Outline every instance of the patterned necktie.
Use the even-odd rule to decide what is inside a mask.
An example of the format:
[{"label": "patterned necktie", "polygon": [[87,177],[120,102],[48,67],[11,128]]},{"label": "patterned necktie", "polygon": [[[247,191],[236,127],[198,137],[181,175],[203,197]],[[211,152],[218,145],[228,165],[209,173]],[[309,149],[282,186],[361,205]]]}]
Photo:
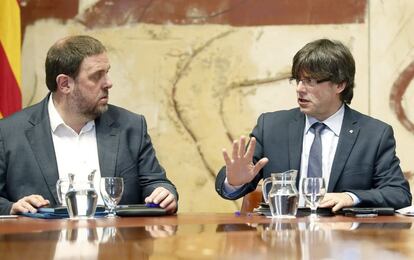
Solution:
[{"label": "patterned necktie", "polygon": [[322,145],[320,133],[326,126],[325,124],[318,122],[316,122],[311,126],[314,130],[315,137],[314,138],[310,151],[309,155],[308,170],[308,177],[322,177]]}]

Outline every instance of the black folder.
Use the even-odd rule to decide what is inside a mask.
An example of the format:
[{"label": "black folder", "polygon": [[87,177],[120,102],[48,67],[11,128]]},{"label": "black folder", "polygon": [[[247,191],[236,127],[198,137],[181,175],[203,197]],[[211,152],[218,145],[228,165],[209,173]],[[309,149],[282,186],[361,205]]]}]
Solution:
[{"label": "black folder", "polygon": [[132,204],[130,205],[120,205],[116,207],[116,215],[124,217],[133,216],[160,216],[167,215],[167,213],[165,209],[158,207],[152,207],[145,204]]},{"label": "black folder", "polygon": [[396,214],[394,208],[386,207],[350,207],[346,208],[343,208],[338,212],[345,215],[346,216],[355,216],[373,215],[381,216],[392,215]]}]

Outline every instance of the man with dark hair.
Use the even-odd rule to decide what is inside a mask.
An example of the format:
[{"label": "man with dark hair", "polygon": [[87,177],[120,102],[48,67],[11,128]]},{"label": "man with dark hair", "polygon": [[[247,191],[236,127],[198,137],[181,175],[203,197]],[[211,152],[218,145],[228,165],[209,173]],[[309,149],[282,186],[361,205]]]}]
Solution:
[{"label": "man with dark hair", "polygon": [[[355,111],[348,106],[353,98],[355,63],[351,53],[341,42],[321,39],[307,44],[294,55],[290,81],[296,86],[298,108],[262,114],[259,118],[256,126],[251,134],[250,144],[245,152],[246,139],[242,136],[239,141],[233,141],[233,150],[231,156],[223,149],[223,154],[226,166],[221,169],[216,179],[216,191],[225,199],[237,199],[254,190],[260,180],[269,177],[271,173],[282,172],[292,169],[298,169],[301,177],[314,176],[316,167],[327,184],[327,192],[319,207],[332,207],[333,212],[349,206],[402,208],[411,205],[411,195],[408,182],[405,180],[395,153],[395,142],[392,127],[380,121]],[[319,138],[320,164],[315,163],[311,156],[315,135]]]},{"label": "man with dark hair", "polygon": [[100,177],[122,177],[124,182],[124,191],[120,204],[157,203],[171,214],[177,211],[178,194],[175,187],[167,178],[164,170],[158,161],[148,133],[145,118],[121,108],[108,104],[109,90],[113,85],[108,76],[110,66],[105,47],[97,40],[89,36],[71,36],[60,40],[53,45],[48,52],[45,64],[46,72],[46,83],[50,92],[44,100],[13,115],[0,121],[0,214],[13,214],[30,212],[35,213],[38,207],[58,205],[58,199],[55,184],[59,178],[66,178],[68,173],[75,173],[75,179],[85,177],[90,171],[95,170],[95,186],[98,190]]}]

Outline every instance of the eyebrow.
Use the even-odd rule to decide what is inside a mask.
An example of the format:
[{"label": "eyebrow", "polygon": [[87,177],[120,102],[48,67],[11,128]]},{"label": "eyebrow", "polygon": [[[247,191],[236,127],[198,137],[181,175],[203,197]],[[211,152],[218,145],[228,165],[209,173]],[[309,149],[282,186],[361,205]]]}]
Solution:
[{"label": "eyebrow", "polygon": [[108,68],[101,68],[94,71],[94,68],[90,69],[93,71],[91,74],[102,73],[100,72],[105,72],[107,73],[110,69],[112,67],[108,66]]}]

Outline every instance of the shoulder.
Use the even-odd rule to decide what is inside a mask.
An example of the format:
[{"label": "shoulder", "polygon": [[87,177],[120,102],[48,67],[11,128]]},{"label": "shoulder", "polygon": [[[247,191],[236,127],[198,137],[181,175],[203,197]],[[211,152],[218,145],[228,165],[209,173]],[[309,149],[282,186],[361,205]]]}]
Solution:
[{"label": "shoulder", "polygon": [[351,119],[352,118],[361,128],[365,128],[371,130],[371,129],[376,131],[377,132],[381,129],[392,129],[391,125],[385,122],[378,119],[362,113],[348,107],[345,113],[348,113]]},{"label": "shoulder", "polygon": [[268,120],[273,121],[286,121],[295,120],[299,118],[301,118],[305,115],[301,112],[300,112],[299,108],[292,108],[294,109],[286,110],[282,110],[270,112],[267,112],[260,115],[259,120],[268,121]]},{"label": "shoulder", "polygon": [[279,130],[284,131],[289,128],[287,126],[292,124],[300,126],[300,122],[304,122],[304,114],[297,108],[288,110],[282,110],[271,112],[267,112],[260,115],[257,121],[256,130],[261,131],[260,129],[264,130],[269,129],[273,131]]},{"label": "shoulder", "polygon": [[30,126],[33,126],[37,122],[42,120],[47,114],[43,113],[45,105],[43,101],[34,105],[30,106],[7,117],[0,120],[0,128],[3,132],[9,130],[14,131],[23,130]]},{"label": "shoulder", "polygon": [[145,118],[143,115],[135,113],[126,109],[113,105],[108,105],[108,110],[104,113],[102,114],[101,119],[108,122],[112,122],[122,127],[133,126],[137,126],[141,127],[146,124]]},{"label": "shoulder", "polygon": [[113,105],[109,104],[111,105],[108,105],[108,109],[106,113],[108,113],[111,115],[117,116],[121,118],[142,118],[143,116],[143,115],[135,113],[131,111],[121,107]]}]

